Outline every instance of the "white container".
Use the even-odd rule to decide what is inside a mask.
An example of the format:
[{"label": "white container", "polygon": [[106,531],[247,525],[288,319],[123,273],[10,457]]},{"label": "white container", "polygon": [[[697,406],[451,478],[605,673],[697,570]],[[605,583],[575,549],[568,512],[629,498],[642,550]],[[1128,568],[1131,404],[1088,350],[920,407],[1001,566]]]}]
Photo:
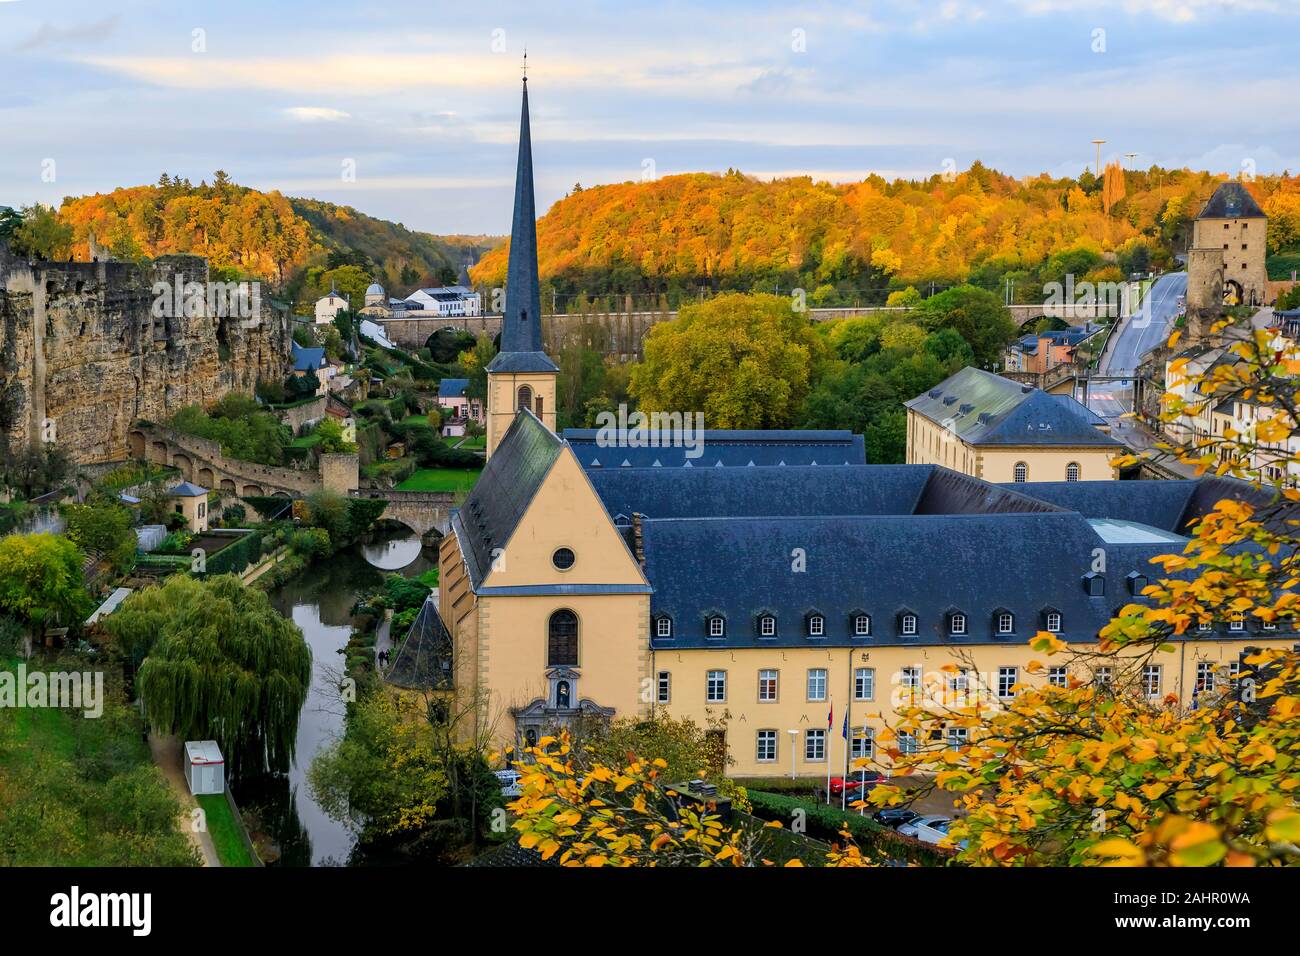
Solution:
[{"label": "white container", "polygon": [[184,746],[185,754],[185,777],[193,795],[208,794],[219,794],[225,792],[224,773],[224,760],[216,742],[212,740],[204,741],[187,741]]}]

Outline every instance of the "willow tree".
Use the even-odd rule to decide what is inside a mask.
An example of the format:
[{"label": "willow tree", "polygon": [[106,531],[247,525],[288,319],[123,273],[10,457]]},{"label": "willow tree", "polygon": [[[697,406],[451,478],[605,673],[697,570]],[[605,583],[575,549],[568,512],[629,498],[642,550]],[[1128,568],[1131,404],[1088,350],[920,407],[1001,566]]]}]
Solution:
[{"label": "willow tree", "polygon": [[286,771],[293,756],[299,715],[311,682],[311,653],[299,628],[274,610],[263,592],[246,588],[231,574],[202,581],[176,574],[159,587],[147,589],[129,598],[106,622],[106,629],[124,651],[145,657],[135,680],[152,728],[188,739],[216,739],[233,771]]}]

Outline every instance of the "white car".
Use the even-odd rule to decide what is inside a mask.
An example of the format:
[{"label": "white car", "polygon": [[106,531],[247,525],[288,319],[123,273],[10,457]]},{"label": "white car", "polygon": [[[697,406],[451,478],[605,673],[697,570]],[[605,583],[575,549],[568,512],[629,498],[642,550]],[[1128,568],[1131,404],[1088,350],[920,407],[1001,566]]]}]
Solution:
[{"label": "white car", "polygon": [[502,796],[513,799],[522,796],[522,789],[520,785],[522,775],[516,770],[498,770],[494,772],[499,782]]},{"label": "white car", "polygon": [[898,831],[901,835],[910,836],[931,844],[937,844],[947,838],[949,828],[953,821],[948,817],[940,815],[927,815],[899,827]]}]

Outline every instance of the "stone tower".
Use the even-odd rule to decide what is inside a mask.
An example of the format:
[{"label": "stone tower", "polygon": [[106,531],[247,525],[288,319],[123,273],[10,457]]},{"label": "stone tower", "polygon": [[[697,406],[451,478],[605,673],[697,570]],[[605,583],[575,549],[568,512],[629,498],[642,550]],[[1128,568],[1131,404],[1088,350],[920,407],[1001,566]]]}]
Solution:
[{"label": "stone tower", "polygon": [[1267,300],[1266,241],[1267,219],[1261,208],[1242,183],[1233,181],[1219,186],[1194,221],[1188,260],[1187,326],[1189,339],[1204,338],[1225,307],[1236,305],[1263,305]]},{"label": "stone tower", "polygon": [[537,262],[535,209],[527,85],[524,80],[515,195],[500,352],[487,366],[487,418],[486,455],[490,457],[519,410],[528,407],[553,432],[556,426],[555,407],[558,368],[542,350],[540,291]]}]

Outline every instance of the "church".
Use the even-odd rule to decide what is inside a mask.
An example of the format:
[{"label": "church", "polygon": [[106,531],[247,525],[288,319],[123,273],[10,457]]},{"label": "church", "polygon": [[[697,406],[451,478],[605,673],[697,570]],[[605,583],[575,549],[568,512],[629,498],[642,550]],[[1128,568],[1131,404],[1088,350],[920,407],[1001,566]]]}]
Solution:
[{"label": "church", "polygon": [[[438,613],[451,641],[454,693],[474,719],[473,734],[503,746],[532,743],[548,732],[586,720],[646,717],[662,711],[724,735],[732,775],[824,777],[859,756],[877,757],[876,738],[895,718],[896,705],[937,682],[1010,700],[1027,681],[1112,680],[1105,672],[1067,674],[1064,665],[1029,673],[1029,639],[1045,630],[1071,645],[1089,645],[1120,607],[1143,599],[1155,556],[1183,549],[1189,525],[1226,496],[1251,496],[1251,489],[1225,479],[1174,481],[1055,480],[996,483],[936,463],[867,464],[860,436],[834,431],[704,431],[696,454],[667,442],[633,445],[590,430],[555,431],[557,365],[543,352],[527,89],[525,81],[501,351],[488,366],[487,465],[440,543]],[[1209,620],[1140,670],[1141,687],[1154,699],[1224,692],[1246,646],[1287,646],[1295,636],[1259,620]],[[960,743],[966,730],[953,727],[949,742]]]}]

